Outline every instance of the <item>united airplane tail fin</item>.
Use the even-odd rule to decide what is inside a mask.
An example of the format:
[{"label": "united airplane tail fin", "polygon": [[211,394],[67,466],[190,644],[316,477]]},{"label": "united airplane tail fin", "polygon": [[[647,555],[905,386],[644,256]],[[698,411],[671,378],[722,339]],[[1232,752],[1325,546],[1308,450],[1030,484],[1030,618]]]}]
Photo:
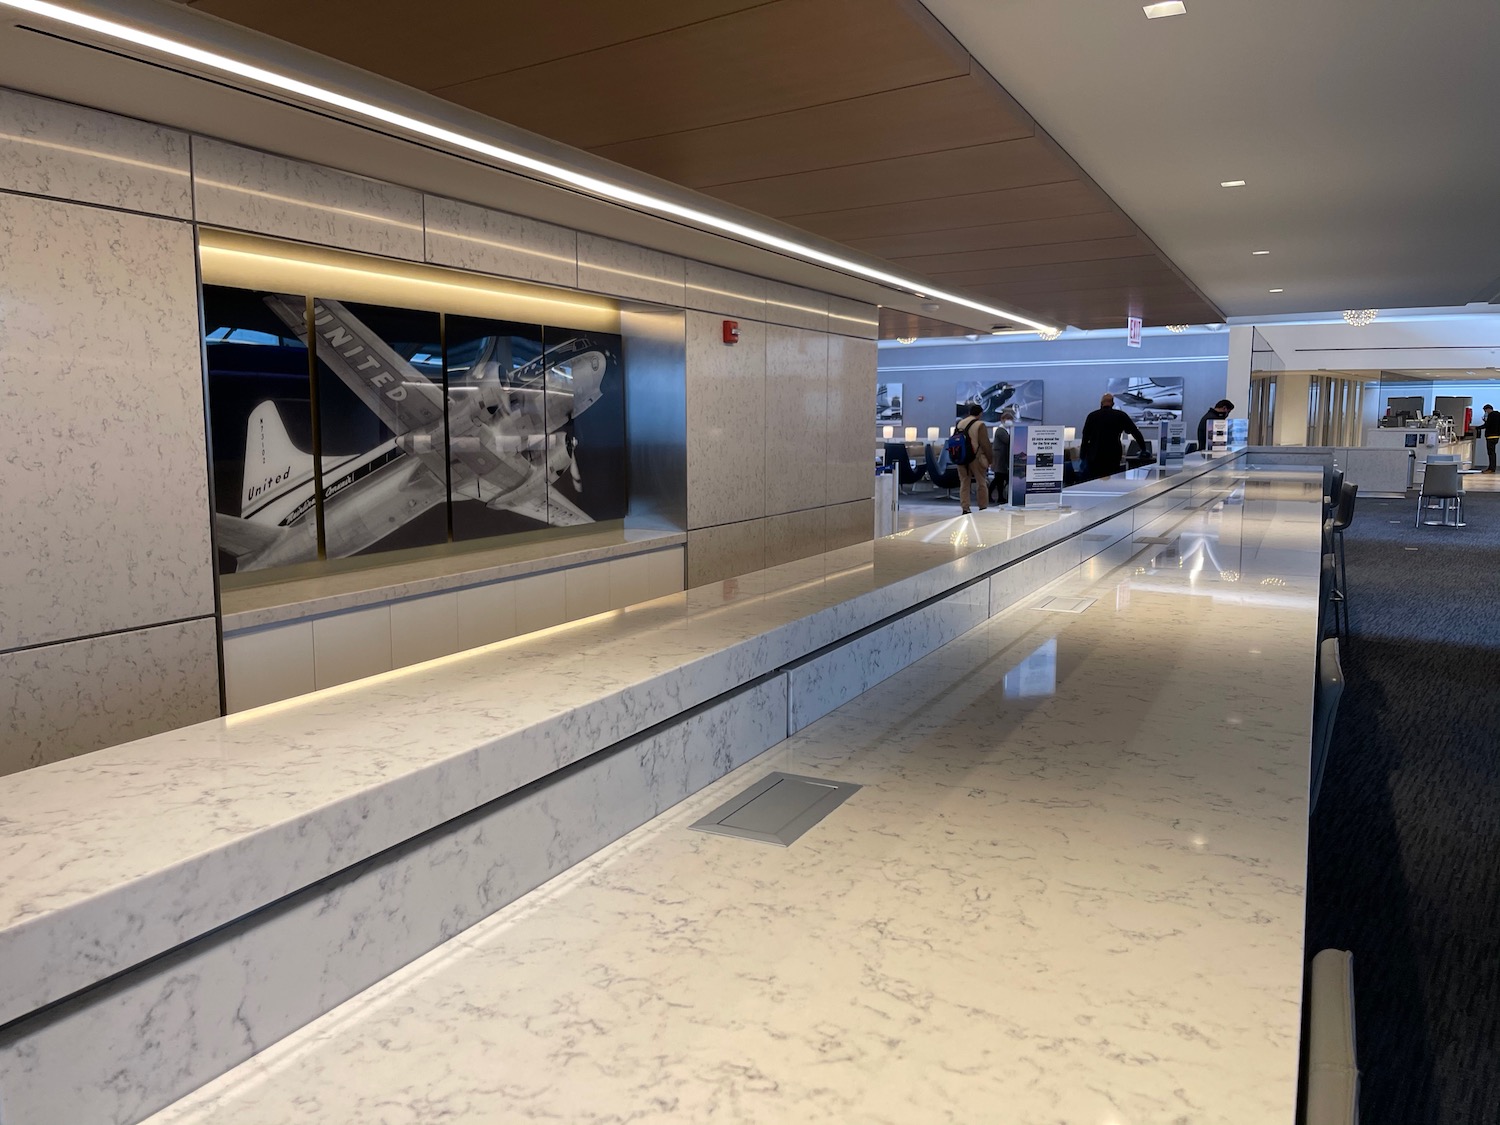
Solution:
[{"label": "united airplane tail fin", "polygon": [[250,415],[247,429],[242,488],[240,500],[241,516],[252,516],[270,502],[290,489],[304,483],[313,476],[313,456],[297,448],[290,438],[275,402],[269,400],[259,404]]}]

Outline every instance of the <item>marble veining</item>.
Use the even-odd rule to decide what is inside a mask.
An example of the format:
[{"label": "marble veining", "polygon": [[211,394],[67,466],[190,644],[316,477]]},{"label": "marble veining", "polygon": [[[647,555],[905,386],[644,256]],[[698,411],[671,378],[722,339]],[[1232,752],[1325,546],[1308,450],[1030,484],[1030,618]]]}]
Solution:
[{"label": "marble veining", "polygon": [[193,182],[199,223],[255,232],[282,238],[415,261],[424,259],[422,195],[418,192],[328,168],[196,136],[192,140],[194,169]]},{"label": "marble veining", "polygon": [[[909,1123],[995,1121],[1027,1125],[1136,1121],[1247,1125],[1294,1120],[1297,1084],[1310,720],[1317,613],[1317,576],[1155,568],[1132,557],[1105,569],[1096,557],[1049,588],[1097,599],[1083,615],[1046,614],[1023,604],[958,638],[647,825],[149,1121],[149,1125],[456,1121]],[[686,831],[691,822],[749,782],[776,768],[865,786],[790,849]],[[1200,547],[1239,556],[1246,541],[1285,539],[1303,572],[1316,568],[1318,504],[1289,494],[1158,517]]]},{"label": "marble veining", "polygon": [[5,538],[0,548],[0,651],[212,614],[214,609],[207,487],[202,370],[192,236],[188,225],[165,219],[0,192],[0,401],[10,430],[0,460],[0,495],[26,500],[5,505]]},{"label": "marble veining", "polygon": [[[0,779],[0,962],[25,968],[0,977],[0,1021],[12,1019],[259,907],[898,613],[1078,531],[1085,512],[995,512],[841,549],[514,639]],[[1210,470],[1197,463],[1172,478],[1137,475],[1133,487],[1088,510],[1087,519],[1101,519]]]},{"label": "marble veining", "polygon": [[182,219],[192,218],[188,135],[115,115],[0,88],[0,188],[58,199],[100,205]]},{"label": "marble veining", "polygon": [[108,997],[37,1017],[0,1033],[0,1103],[8,1120],[34,1125],[133,1124],[290,1033],[783,740],[786,732],[786,682],[779,677],[734,694],[679,724],[595,760],[513,800],[478,810],[445,832],[398,849],[217,935],[185,956],[145,967],[116,982]]},{"label": "marble veining", "polygon": [[427,262],[567,287],[577,287],[577,233],[570,229],[429,194],[424,199]]},{"label": "marble veining", "polygon": [[220,713],[215,621],[210,616],[194,620],[0,654],[0,774],[11,773],[211,718]]}]

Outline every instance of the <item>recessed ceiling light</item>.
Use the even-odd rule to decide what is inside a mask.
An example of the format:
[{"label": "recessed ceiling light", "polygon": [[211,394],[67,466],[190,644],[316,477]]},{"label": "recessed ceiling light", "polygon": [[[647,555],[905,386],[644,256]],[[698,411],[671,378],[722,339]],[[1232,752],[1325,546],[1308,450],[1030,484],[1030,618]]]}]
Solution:
[{"label": "recessed ceiling light", "polygon": [[1228,188],[1242,187],[1246,185],[1246,181],[1242,180],[1221,181],[1221,187]]},{"label": "recessed ceiling light", "polygon": [[1257,250],[1252,252],[1253,256],[1264,256],[1270,254],[1270,250]]},{"label": "recessed ceiling light", "polygon": [[1143,6],[1143,11],[1148,19],[1153,19],[1185,14],[1185,6],[1182,0],[1160,0],[1160,2],[1150,3]]},{"label": "recessed ceiling light", "polygon": [[1276,294],[1283,293],[1285,289],[1279,288],[1272,288],[1267,291],[1272,294]]}]

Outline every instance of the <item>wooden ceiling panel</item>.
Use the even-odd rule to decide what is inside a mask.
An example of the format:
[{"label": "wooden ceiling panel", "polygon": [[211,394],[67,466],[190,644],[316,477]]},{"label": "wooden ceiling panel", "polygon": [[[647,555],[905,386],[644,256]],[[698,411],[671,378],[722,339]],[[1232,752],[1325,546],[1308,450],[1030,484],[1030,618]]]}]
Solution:
[{"label": "wooden ceiling panel", "polygon": [[881,339],[932,338],[961,337],[973,333],[972,329],[916,314],[882,307],[879,316],[879,334]]},{"label": "wooden ceiling panel", "polygon": [[1071,181],[1051,184],[865,208],[843,208],[833,211],[786,216],[786,221],[854,247],[883,237],[970,228],[991,224],[1024,221],[1096,212],[1113,207],[1107,198],[1092,185]]},{"label": "wooden ceiling panel", "polygon": [[1219,313],[917,0],[493,0],[433,0],[417,9],[396,0],[364,0],[352,19],[349,5],[331,0],[190,0],[197,8],[426,90],[467,107],[898,263],[900,271],[1059,323],[1118,326],[1132,302],[1152,324],[1217,322]]},{"label": "wooden ceiling panel", "polygon": [[414,9],[409,0],[360,0],[355,13],[347,0],[190,0],[189,6],[427,91],[594,50],[767,4],[767,0],[549,0],[444,0]]},{"label": "wooden ceiling panel", "polygon": [[720,185],[1030,137],[1031,125],[1007,111],[992,95],[994,87],[989,79],[966,75],[798,110],[595,148],[596,154],[694,188],[710,191]]},{"label": "wooden ceiling panel", "polygon": [[899,235],[849,241],[850,245],[893,261],[925,256],[989,251],[1011,247],[1132,236],[1137,232],[1134,225],[1118,211],[1102,211],[1084,215]]},{"label": "wooden ceiling panel", "polygon": [[898,0],[783,0],[621,43],[588,53],[437,88],[432,91],[464,106],[585,149],[766,115],[970,73],[970,59],[951,42],[913,38],[905,21],[893,18],[903,6]]},{"label": "wooden ceiling panel", "polygon": [[1070,179],[1068,170],[1048,146],[1033,137],[1024,139],[848,166],[717,187],[709,194],[748,209],[779,218],[795,214],[810,204],[824,210],[842,202],[851,206],[875,206],[926,199],[981,190],[987,186],[1000,189],[1060,182]]}]

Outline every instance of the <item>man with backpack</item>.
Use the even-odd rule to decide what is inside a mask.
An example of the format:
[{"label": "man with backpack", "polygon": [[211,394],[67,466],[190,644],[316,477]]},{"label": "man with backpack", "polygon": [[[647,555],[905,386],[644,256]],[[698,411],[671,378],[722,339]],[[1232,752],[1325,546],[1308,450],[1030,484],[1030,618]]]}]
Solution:
[{"label": "man with backpack", "polygon": [[988,430],[983,421],[983,406],[977,403],[970,406],[968,416],[958,422],[946,444],[950,462],[959,472],[961,513],[970,513],[970,490],[973,485],[980,510],[987,508],[989,496],[987,469],[993,457],[993,449]]}]

